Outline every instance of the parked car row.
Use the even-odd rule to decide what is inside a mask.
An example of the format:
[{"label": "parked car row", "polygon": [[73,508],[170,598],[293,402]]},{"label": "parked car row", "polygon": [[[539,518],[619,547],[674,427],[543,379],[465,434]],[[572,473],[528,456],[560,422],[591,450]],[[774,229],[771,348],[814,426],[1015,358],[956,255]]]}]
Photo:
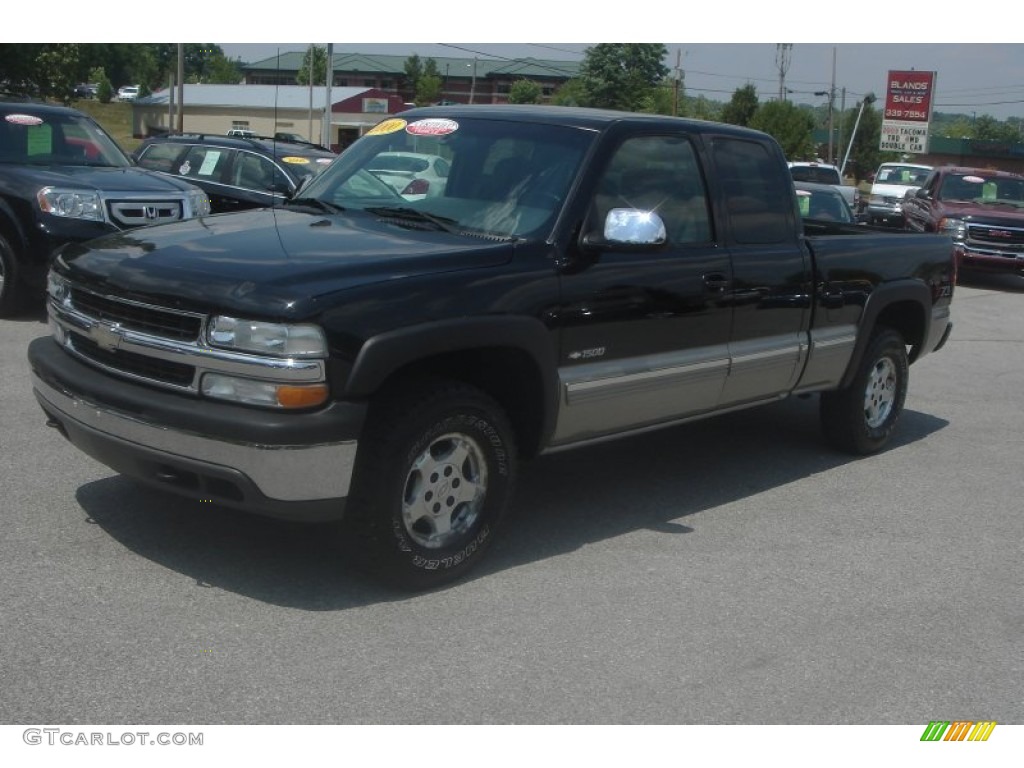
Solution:
[{"label": "parked car row", "polygon": [[274,139],[202,134],[170,134],[146,139],[133,154],[134,161],[143,168],[168,174],[196,185],[205,191],[209,197],[211,212],[218,213],[277,205],[292,197],[301,186],[324,169],[337,157],[334,153],[308,143],[283,142]]},{"label": "parked car row", "polygon": [[812,161],[808,162],[800,161],[792,161],[787,164],[794,181],[831,185],[843,196],[850,208],[854,211],[858,211],[860,206],[860,193],[856,186],[844,184],[838,167],[834,165]]}]

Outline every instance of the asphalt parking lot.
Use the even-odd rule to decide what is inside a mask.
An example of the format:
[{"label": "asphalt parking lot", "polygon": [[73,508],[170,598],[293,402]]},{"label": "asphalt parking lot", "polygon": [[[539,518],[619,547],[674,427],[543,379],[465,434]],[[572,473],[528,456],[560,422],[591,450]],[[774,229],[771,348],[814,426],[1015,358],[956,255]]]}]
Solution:
[{"label": "asphalt parking lot", "polygon": [[991,283],[956,289],[953,337],[945,349],[913,366],[904,422],[891,450],[858,461],[825,448],[818,434],[816,401],[799,400],[542,459],[526,467],[504,535],[471,578],[438,592],[411,596],[386,590],[340,563],[323,527],[290,525],[174,497],[131,483],[79,453],[48,427],[32,397],[24,352],[29,341],[48,332],[42,316],[0,321],[2,506],[0,628],[0,723],[473,723],[922,724],[941,718],[1024,723],[1021,683],[1023,616],[1024,291],[1019,283]]}]

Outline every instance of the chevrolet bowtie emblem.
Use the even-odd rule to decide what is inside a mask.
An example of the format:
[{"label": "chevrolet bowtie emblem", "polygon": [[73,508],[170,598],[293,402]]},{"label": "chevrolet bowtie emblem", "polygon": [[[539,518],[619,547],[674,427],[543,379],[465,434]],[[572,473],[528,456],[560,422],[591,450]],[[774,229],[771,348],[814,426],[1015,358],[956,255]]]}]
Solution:
[{"label": "chevrolet bowtie emblem", "polygon": [[119,347],[122,337],[120,324],[100,322],[95,325],[90,329],[89,334],[90,338],[102,349],[109,351],[114,351]]}]

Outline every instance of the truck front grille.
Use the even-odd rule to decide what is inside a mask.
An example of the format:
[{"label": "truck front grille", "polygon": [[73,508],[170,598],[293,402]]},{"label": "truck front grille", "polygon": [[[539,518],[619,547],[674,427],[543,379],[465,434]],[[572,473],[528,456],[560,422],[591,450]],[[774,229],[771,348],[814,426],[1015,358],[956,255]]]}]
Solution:
[{"label": "truck front grille", "polygon": [[102,348],[92,340],[73,332],[70,336],[72,349],[80,355],[104,367],[149,380],[179,387],[190,387],[195,376],[195,368],[189,365],[160,359],[122,350],[107,350]]},{"label": "truck front grille", "polygon": [[71,288],[71,301],[73,308],[94,319],[120,324],[122,327],[147,333],[162,337],[185,341],[194,341],[199,338],[202,322],[198,315],[182,314],[173,311],[141,304],[133,303],[98,295],[78,288]]},{"label": "truck front grille", "polygon": [[989,249],[1019,253],[1024,253],[1024,228],[1012,227],[978,223],[967,223],[967,237],[968,243]]}]

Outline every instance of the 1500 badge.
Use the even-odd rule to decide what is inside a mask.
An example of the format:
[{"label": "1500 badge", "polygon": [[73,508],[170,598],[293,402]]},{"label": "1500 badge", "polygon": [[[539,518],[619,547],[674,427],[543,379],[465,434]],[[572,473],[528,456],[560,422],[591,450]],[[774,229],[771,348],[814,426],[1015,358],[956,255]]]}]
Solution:
[{"label": "1500 badge", "polygon": [[604,356],[606,349],[605,347],[598,347],[594,348],[570,352],[567,357],[571,360],[591,359]]}]

